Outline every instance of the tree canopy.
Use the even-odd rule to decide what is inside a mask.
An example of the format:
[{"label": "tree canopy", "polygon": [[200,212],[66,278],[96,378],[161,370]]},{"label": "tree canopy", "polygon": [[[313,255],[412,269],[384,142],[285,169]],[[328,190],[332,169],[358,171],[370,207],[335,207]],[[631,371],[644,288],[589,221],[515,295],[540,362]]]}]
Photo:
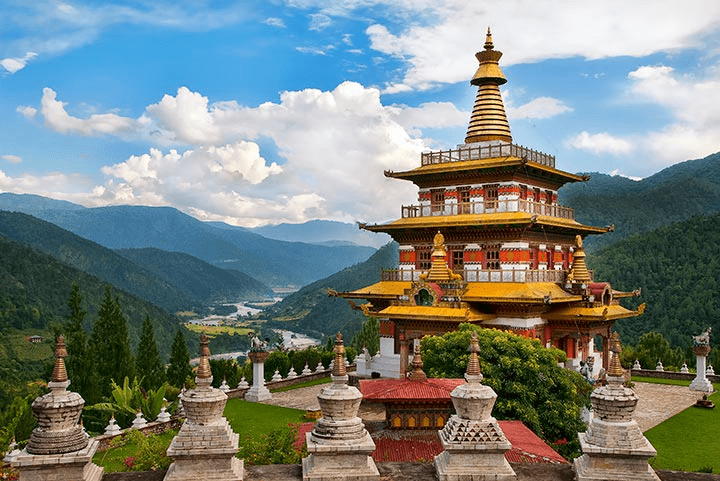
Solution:
[{"label": "tree canopy", "polygon": [[558,361],[566,360],[565,353],[557,349],[544,347],[537,341],[494,329],[481,329],[471,324],[461,324],[456,331],[439,336],[424,336],[421,346],[425,372],[430,377],[460,378],[464,376],[469,358],[468,348],[472,331],[477,330],[480,348],[479,359],[484,378],[483,383],[493,388],[498,397],[492,415],[498,419],[514,419],[522,421],[545,441],[552,443],[565,457],[575,457],[581,453],[577,433],[584,431],[585,425],[581,417],[581,409],[589,404],[590,385],[578,373],[558,366]]}]

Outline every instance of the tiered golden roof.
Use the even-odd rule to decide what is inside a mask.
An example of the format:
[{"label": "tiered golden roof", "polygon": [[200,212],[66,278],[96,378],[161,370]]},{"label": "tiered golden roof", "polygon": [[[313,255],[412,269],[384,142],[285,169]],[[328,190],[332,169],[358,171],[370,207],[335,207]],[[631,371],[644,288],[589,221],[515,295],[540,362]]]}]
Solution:
[{"label": "tiered golden roof", "polygon": [[513,142],[499,87],[507,81],[499,66],[499,59],[503,56],[501,52],[494,50],[490,28],[488,28],[484,50],[475,54],[479,62],[479,66],[470,84],[478,86],[478,90],[465,140],[465,143],[470,143],[495,140]]}]

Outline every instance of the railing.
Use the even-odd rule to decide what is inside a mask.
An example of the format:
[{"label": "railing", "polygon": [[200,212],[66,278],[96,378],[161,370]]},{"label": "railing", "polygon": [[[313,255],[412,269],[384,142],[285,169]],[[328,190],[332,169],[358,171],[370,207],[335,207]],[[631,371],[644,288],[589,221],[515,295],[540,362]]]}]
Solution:
[{"label": "railing", "polygon": [[509,212],[520,212],[574,220],[574,209],[558,205],[548,204],[519,199],[511,200],[477,201],[472,202],[414,205],[402,206],[402,218],[441,216],[447,216],[463,214],[475,214]]},{"label": "railing", "polygon": [[500,144],[496,145],[481,145],[465,147],[453,150],[431,152],[421,153],[421,165],[426,165],[442,163],[510,156],[518,157],[553,168],[555,167],[555,157],[522,146],[511,144]]},{"label": "railing", "polygon": [[[567,272],[563,270],[531,270],[527,269],[509,270],[492,270],[468,267],[462,270],[456,270],[455,272],[462,275],[464,281],[469,282],[510,282],[517,283],[540,282],[553,282],[557,283],[566,281]],[[421,275],[424,271],[412,269],[391,269],[393,270],[382,270],[382,281],[398,281],[415,282],[419,280]]]}]

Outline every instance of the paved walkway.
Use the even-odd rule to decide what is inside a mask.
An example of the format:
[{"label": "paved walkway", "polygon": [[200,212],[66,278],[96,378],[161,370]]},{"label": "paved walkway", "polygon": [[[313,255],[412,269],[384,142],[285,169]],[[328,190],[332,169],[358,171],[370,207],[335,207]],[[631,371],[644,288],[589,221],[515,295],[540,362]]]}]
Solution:
[{"label": "paved walkway", "polygon": [[[639,398],[638,404],[634,418],[643,432],[660,423],[695,403],[700,396],[686,387],[669,385],[646,383],[635,383],[634,389]],[[317,394],[329,384],[322,384],[278,393],[273,393],[272,399],[263,403],[304,410],[310,408],[319,409]],[[384,415],[371,407],[362,405],[360,415],[365,420],[383,420]]]}]

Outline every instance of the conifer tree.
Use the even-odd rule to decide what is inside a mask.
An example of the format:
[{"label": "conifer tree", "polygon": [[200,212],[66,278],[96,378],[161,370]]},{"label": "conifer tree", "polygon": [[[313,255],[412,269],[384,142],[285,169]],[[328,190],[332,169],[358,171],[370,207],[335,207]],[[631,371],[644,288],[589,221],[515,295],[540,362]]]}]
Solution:
[{"label": "conifer tree", "polygon": [[88,358],[88,336],[83,327],[83,322],[87,313],[82,306],[82,297],[79,291],[78,285],[74,283],[71,290],[68,306],[70,309],[70,315],[64,327],[64,336],[68,354],[65,361],[68,376],[72,383],[72,389],[84,397],[92,395],[89,391],[90,386],[91,374],[90,370],[91,364]]},{"label": "conifer tree", "polygon": [[154,335],[154,330],[149,316],[147,316],[143,324],[136,357],[136,375],[141,378],[140,384],[146,391],[150,389],[157,390],[165,381],[165,368],[161,360],[160,355]]},{"label": "conifer tree", "polygon": [[181,329],[179,329],[174,339],[171,349],[169,364],[167,371],[167,379],[170,384],[178,387],[182,387],[188,377],[192,375],[192,371],[189,364],[190,358],[184,336]]},{"label": "conifer tree", "polygon": [[111,391],[111,380],[121,384],[125,377],[134,378],[134,364],[129,344],[128,325],[119,305],[118,299],[113,297],[109,286],[105,287],[105,295],[98,314],[98,318],[94,325],[91,340],[92,360],[97,373],[99,388],[102,396],[108,396]]}]

